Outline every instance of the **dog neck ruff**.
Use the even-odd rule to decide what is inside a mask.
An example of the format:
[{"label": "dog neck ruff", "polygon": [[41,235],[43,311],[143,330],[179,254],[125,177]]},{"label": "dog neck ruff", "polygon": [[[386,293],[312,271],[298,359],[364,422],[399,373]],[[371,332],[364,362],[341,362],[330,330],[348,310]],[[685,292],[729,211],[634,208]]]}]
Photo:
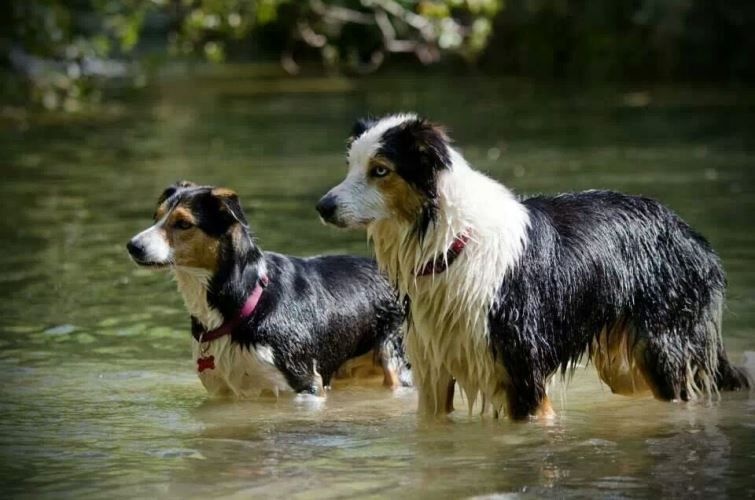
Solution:
[{"label": "dog neck ruff", "polygon": [[415,275],[419,277],[443,273],[458,257],[466,246],[470,239],[469,232],[470,231],[466,230],[455,237],[451,245],[446,251],[444,256],[437,256],[432,260],[427,262]]},{"label": "dog neck ruff", "polygon": [[250,317],[254,312],[258,304],[264,289],[269,285],[269,279],[263,275],[258,279],[254,289],[247,299],[242,307],[232,319],[226,321],[217,328],[207,331],[200,332],[194,334],[195,339],[202,343],[207,343],[221,337],[229,334],[244,320]]}]

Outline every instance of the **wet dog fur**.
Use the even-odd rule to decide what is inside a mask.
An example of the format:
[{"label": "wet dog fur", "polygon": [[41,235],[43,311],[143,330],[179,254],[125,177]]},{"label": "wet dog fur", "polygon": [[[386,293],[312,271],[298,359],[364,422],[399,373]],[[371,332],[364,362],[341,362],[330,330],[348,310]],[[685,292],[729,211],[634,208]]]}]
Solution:
[{"label": "wet dog fur", "polygon": [[[619,394],[650,392],[661,401],[692,400],[726,390],[744,389],[751,384],[745,373],[729,364],[721,338],[721,319],[726,283],[721,261],[706,240],[670,210],[652,199],[601,190],[519,199],[499,183],[474,170],[452,145],[444,129],[410,113],[360,121],[354,126],[347,153],[349,169],[346,178],[324,196],[316,207],[325,221],[340,227],[366,228],[380,266],[412,304],[405,343],[419,395],[419,412],[433,416],[450,412],[455,380],[466,394],[470,407],[479,396],[484,406],[518,419],[553,415],[547,392],[548,382],[555,373],[567,373],[587,352],[603,381]],[[419,272],[430,262],[448,258],[448,250],[462,234],[470,241],[444,271],[426,276]]]},{"label": "wet dog fur", "polygon": [[[255,241],[237,195],[230,190],[181,182],[167,188],[160,197],[152,226],[133,237],[127,246],[132,259],[141,266],[171,269],[191,317],[195,364],[200,357],[213,356],[215,367],[198,371],[200,380],[212,395],[255,396],[262,392],[288,391],[321,395],[339,369],[351,359],[367,359],[369,364],[376,363],[383,372],[385,384],[393,387],[410,383],[410,375],[404,358],[400,332],[405,314],[395,291],[371,259],[349,256],[330,256],[299,258],[263,251]],[[214,329],[235,316],[263,275],[269,280],[252,315],[227,335],[202,344],[197,339],[202,332]]]}]

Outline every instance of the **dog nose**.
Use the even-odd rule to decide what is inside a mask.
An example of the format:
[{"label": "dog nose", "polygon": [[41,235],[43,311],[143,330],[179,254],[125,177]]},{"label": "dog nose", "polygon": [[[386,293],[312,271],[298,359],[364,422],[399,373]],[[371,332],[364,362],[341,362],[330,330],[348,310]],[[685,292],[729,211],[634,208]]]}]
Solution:
[{"label": "dog nose", "polygon": [[135,244],[133,240],[130,240],[126,246],[129,253],[133,257],[138,259],[144,257],[144,250],[140,245]]},{"label": "dog nose", "polygon": [[316,207],[317,210],[322,218],[327,221],[331,220],[335,214],[337,207],[336,198],[333,194],[328,194],[321,198]]}]

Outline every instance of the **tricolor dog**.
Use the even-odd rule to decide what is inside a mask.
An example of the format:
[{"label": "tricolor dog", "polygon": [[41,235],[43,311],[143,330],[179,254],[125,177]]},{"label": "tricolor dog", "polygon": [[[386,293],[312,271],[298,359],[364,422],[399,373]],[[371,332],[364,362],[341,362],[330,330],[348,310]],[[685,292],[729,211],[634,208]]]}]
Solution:
[{"label": "tricolor dog", "polygon": [[451,144],[443,129],[414,115],[404,114],[357,122],[349,144],[347,177],[320,200],[317,208],[324,220],[339,227],[366,228],[379,264],[411,304],[405,345],[419,395],[419,413],[435,415],[451,412],[455,380],[466,394],[470,405],[481,395],[483,406],[517,419],[553,415],[546,391],[549,379],[557,372],[566,373],[587,352],[601,379],[617,394],[649,392],[662,401],[689,400],[750,385],[745,373],[729,364],[721,337],[721,319],[726,279],[719,259],[707,241],[674,213],[653,199],[605,191],[592,191],[519,199],[501,184],[474,170]]},{"label": "tricolor dog", "polygon": [[127,246],[132,259],[140,266],[171,269],[191,318],[195,367],[204,386],[211,395],[255,396],[266,390],[277,395],[281,391],[322,395],[335,373],[349,361],[352,367],[358,359],[376,362],[383,371],[385,384],[392,387],[409,383],[410,377],[403,355],[401,331],[405,313],[394,289],[370,259],[348,256],[330,256],[298,258],[263,251],[255,241],[237,195],[230,190],[182,182],[166,189],[159,198],[153,225],[132,238]]}]

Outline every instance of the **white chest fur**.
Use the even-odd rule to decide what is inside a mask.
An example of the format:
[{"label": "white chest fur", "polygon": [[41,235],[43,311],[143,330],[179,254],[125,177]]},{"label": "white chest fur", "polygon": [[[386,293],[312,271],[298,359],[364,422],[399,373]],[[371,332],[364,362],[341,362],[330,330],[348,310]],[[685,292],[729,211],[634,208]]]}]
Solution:
[{"label": "white chest fur", "polygon": [[[231,342],[230,336],[223,336],[211,342],[200,344],[197,340],[192,340],[194,367],[209,394],[213,396],[231,395],[239,397],[250,397],[259,395],[262,390],[271,391],[277,396],[280,391],[292,391],[284,375],[275,365],[274,355],[271,347],[263,345],[247,348]],[[219,327],[223,322],[223,317],[218,311],[211,307],[207,300],[207,287],[210,275],[205,271],[183,268],[176,268],[175,275],[178,287],[189,313],[194,317],[208,330]],[[201,367],[198,362],[199,358],[209,359],[213,361],[205,361]]]},{"label": "white chest fur", "polygon": [[[407,352],[420,393],[420,413],[437,414],[448,408],[448,382],[455,378],[465,393],[471,409],[478,395],[483,395],[483,406],[490,404],[497,410],[503,405],[505,394],[502,387],[507,375],[504,367],[493,359],[488,328],[488,314],[507,271],[518,262],[526,241],[526,232],[529,221],[526,210],[505,187],[470,169],[459,155],[453,152],[454,165],[450,172],[444,172],[438,181],[439,201],[437,219],[422,243],[411,235],[411,229],[389,221],[374,224],[369,230],[379,264],[397,283],[400,289],[411,298],[412,322],[406,335]],[[438,255],[444,255],[456,236],[463,232],[469,235],[470,241],[452,265],[439,275],[417,276],[417,271]]]},{"label": "white chest fur", "polygon": [[210,306],[207,299],[207,290],[210,277],[210,273],[200,269],[175,267],[174,275],[180,292],[183,298],[187,311],[201,323],[208,330],[214,329],[220,326],[223,322],[223,317],[219,312]]},{"label": "white chest fur", "polygon": [[275,365],[273,351],[269,346],[263,345],[248,348],[231,342],[231,336],[223,336],[211,342],[202,344],[195,340],[191,341],[195,370],[199,368],[198,359],[202,358],[206,359],[212,357],[212,368],[205,368],[198,374],[201,381],[211,396],[219,396],[254,397],[259,395],[261,391],[270,391],[276,396],[282,391],[293,391],[285,377]]}]

